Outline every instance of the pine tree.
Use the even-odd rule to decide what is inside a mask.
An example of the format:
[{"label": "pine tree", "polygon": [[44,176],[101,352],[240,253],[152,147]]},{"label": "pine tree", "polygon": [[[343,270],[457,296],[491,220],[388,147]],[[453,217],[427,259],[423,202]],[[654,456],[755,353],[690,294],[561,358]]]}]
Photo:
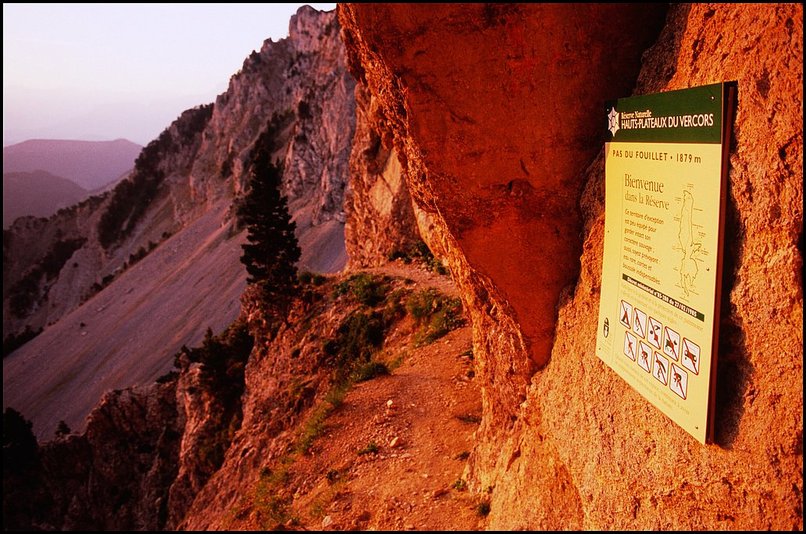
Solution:
[{"label": "pine tree", "polygon": [[266,304],[284,320],[291,300],[298,290],[296,262],[300,259],[301,252],[294,232],[296,227],[289,214],[286,197],[281,194],[282,165],[270,161],[274,143],[274,129],[270,127],[260,136],[252,152],[248,193],[238,211],[239,220],[248,230],[247,239],[249,244],[242,245],[244,252],[240,260],[245,264],[248,275],[247,283],[259,286]]}]

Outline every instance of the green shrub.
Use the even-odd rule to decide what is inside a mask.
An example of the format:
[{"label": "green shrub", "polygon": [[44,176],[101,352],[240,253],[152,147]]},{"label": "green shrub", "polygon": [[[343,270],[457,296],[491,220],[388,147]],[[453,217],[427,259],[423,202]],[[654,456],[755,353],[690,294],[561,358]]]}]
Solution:
[{"label": "green shrub", "polygon": [[330,404],[334,410],[342,405],[350,386],[349,382],[344,381],[336,384],[328,391],[324,398],[324,401]]},{"label": "green shrub", "polygon": [[331,361],[336,369],[337,378],[343,379],[350,375],[356,366],[369,361],[373,353],[382,345],[384,338],[384,326],[381,315],[376,312],[367,314],[357,310],[347,318],[338,329],[336,339],[325,343],[324,350],[326,354],[333,357]]},{"label": "green shrub", "polygon": [[393,291],[387,296],[385,306],[382,312],[384,322],[386,325],[390,325],[404,317],[406,314],[406,309],[404,303],[410,291],[402,288]]},{"label": "green shrub", "polygon": [[426,244],[421,239],[411,244],[404,249],[398,249],[391,252],[387,255],[387,260],[394,261],[398,259],[402,260],[405,264],[409,264],[415,261],[419,262],[429,270],[437,273],[441,275],[448,275],[447,269],[443,266],[441,261],[435,258]]},{"label": "green shrub", "polygon": [[460,299],[456,298],[450,298],[442,301],[438,310],[433,314],[428,322],[428,326],[422,339],[423,344],[428,344],[445,335],[449,332],[461,326],[464,322],[462,315],[462,307]]},{"label": "green shrub", "polygon": [[417,345],[429,344],[462,325],[464,321],[462,314],[462,305],[460,299],[444,296],[432,287],[413,294],[407,299],[406,309],[420,326],[420,329],[416,336]]},{"label": "green shrub", "polygon": [[306,421],[302,428],[296,444],[296,451],[301,454],[307,454],[316,438],[321,434],[325,427],[325,421],[332,411],[334,409],[332,405],[322,404],[315,409],[312,415]]},{"label": "green shrub", "polygon": [[255,490],[254,507],[261,525],[265,529],[275,528],[276,525],[285,523],[289,518],[288,508],[292,499],[282,491],[288,484],[290,476],[287,467],[281,465],[275,472],[265,467],[262,471]]},{"label": "green shrub", "polygon": [[[215,386],[224,386],[224,390],[229,394],[239,396],[242,391],[243,383],[243,368],[252,349],[254,341],[248,330],[245,322],[237,321],[218,336],[213,335],[212,330],[208,327],[201,347],[191,349],[183,348],[187,353],[190,361],[204,363],[203,372],[206,379]],[[241,384],[239,391],[231,391],[230,385]]]},{"label": "green shrub", "polygon": [[411,316],[416,320],[421,320],[435,312],[439,305],[439,300],[440,294],[435,288],[429,288],[413,294],[406,300],[406,309]]},{"label": "green shrub", "polygon": [[367,273],[358,273],[343,281],[336,285],[334,292],[334,296],[339,296],[349,294],[360,303],[366,306],[373,307],[384,301],[390,288],[388,278],[384,276],[378,276]]},{"label": "green shrub", "polygon": [[352,379],[356,382],[362,382],[370,380],[379,376],[389,375],[390,371],[387,365],[382,362],[374,361],[375,360],[362,364],[360,364],[352,374]]}]

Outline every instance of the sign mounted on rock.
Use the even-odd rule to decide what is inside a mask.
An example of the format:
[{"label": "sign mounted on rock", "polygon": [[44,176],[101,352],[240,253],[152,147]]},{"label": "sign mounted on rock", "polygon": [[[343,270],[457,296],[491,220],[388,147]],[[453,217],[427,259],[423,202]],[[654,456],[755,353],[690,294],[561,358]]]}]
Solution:
[{"label": "sign mounted on rock", "polygon": [[696,88],[625,98],[607,104],[607,128],[610,140],[605,145],[605,234],[597,351],[598,357],[679,426],[703,444],[713,439],[713,423],[728,153],[736,83],[720,83]]}]

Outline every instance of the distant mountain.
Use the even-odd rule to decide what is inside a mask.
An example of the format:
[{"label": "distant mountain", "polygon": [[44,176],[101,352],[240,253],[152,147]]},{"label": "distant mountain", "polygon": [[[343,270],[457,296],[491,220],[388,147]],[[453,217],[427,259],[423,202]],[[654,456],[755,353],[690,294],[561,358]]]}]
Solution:
[{"label": "distant mountain", "polygon": [[46,140],[34,139],[3,148],[3,172],[30,172],[40,170],[69,179],[87,190],[92,190],[106,185],[110,182],[117,179],[124,173],[133,168],[135,160],[143,147],[125,139],[110,141]]},{"label": "distant mountain", "polygon": [[76,203],[88,196],[89,192],[72,181],[45,171],[39,170],[32,172],[11,172],[3,174],[3,227],[7,228],[16,218],[26,215],[30,215],[38,217],[48,217],[59,209]]}]

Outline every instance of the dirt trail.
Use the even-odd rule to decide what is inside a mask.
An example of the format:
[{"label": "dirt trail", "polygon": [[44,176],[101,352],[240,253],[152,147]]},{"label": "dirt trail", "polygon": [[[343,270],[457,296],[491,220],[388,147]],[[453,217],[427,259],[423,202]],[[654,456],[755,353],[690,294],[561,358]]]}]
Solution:
[{"label": "dirt trail", "polygon": [[[463,471],[481,415],[481,396],[473,368],[471,329],[467,324],[428,345],[416,347],[410,327],[404,324],[388,337],[380,358],[389,361],[399,358],[402,362],[391,374],[356,384],[346,396],[343,404],[328,417],[325,429],[313,444],[308,455],[299,457],[289,470],[291,483],[296,488],[292,513],[306,529],[338,530],[476,530],[484,527],[484,517],[479,511],[480,498],[464,488]],[[456,290],[450,278],[394,262],[390,266],[369,271],[414,280],[416,289],[435,287],[445,294],[456,296]]]}]

